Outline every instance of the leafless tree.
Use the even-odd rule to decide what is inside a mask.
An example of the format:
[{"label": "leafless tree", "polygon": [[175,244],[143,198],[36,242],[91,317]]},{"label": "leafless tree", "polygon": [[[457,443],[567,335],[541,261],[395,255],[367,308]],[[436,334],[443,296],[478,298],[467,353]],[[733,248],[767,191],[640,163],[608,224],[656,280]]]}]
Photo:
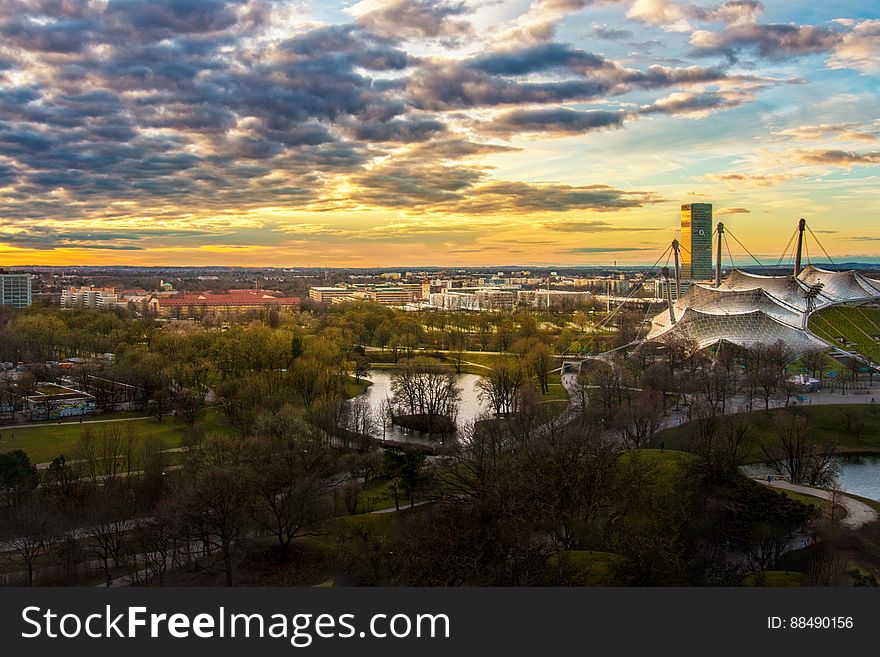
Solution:
[{"label": "leafless tree", "polygon": [[515,413],[519,410],[520,400],[520,394],[528,378],[526,371],[521,362],[515,359],[506,358],[501,360],[484,376],[476,384],[481,399],[488,403],[497,416]]},{"label": "leafless tree", "polygon": [[805,415],[798,413],[780,412],[774,418],[772,423],[775,440],[763,443],[761,447],[769,466],[777,473],[795,483],[817,486],[826,486],[832,481],[836,474],[835,448],[833,444],[820,444],[813,438],[812,429]]},{"label": "leafless tree", "polygon": [[453,371],[446,365],[433,359],[425,358],[416,358],[401,362],[393,374],[391,384],[392,402],[398,414],[417,415],[424,419],[428,433],[432,433],[440,426],[439,419],[445,417],[454,422],[461,393]]}]

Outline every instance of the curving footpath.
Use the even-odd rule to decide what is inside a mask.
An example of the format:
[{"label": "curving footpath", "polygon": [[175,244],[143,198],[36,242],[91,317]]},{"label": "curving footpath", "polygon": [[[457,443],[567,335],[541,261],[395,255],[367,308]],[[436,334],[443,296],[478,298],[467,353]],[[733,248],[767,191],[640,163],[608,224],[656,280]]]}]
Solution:
[{"label": "curving footpath", "polygon": [[[867,504],[839,492],[837,502],[847,510],[847,516],[841,521],[843,525],[851,529],[857,529],[878,519],[877,511]],[[764,479],[755,478],[755,480],[775,488],[783,489],[831,501],[833,497],[833,493],[827,490],[796,484],[781,480],[774,480],[770,482]]]}]

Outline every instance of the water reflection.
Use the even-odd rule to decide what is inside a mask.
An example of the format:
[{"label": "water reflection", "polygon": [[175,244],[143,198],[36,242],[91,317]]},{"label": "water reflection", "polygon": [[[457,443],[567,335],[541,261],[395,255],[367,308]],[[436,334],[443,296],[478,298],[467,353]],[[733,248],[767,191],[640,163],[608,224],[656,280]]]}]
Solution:
[{"label": "water reflection", "polygon": [[844,490],[853,494],[870,499],[880,501],[880,455],[846,455],[838,457],[839,471],[839,479]]},{"label": "water reflection", "polygon": [[[856,455],[843,455],[836,457],[838,479],[843,491],[865,498],[880,501],[880,455],[873,454],[867,455],[854,454]],[[775,474],[765,463],[758,463],[741,467],[744,473],[752,477],[765,478],[769,474]]]},{"label": "water reflection", "polygon": [[[436,440],[418,432],[410,431],[389,423],[383,432],[382,426],[378,419],[381,414],[383,402],[391,396],[391,373],[383,370],[371,370],[366,377],[372,384],[360,398],[366,399],[377,421],[377,425],[373,435],[378,438],[384,438],[388,440],[426,444],[436,444]],[[476,385],[480,377],[473,374],[462,374],[457,376],[457,383],[461,390],[461,399],[458,407],[457,426],[461,429],[474,421],[488,410],[488,405],[481,400]]]}]

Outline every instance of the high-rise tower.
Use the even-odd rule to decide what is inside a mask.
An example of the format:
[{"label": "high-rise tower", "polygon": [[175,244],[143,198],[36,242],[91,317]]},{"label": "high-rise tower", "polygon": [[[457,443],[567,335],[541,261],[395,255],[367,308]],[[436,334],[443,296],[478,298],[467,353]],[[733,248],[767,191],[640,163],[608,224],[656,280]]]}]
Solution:
[{"label": "high-rise tower", "polygon": [[693,203],[681,205],[681,241],[683,245],[681,264],[681,277],[686,280],[706,280],[712,278],[712,237],[713,205],[706,203]]}]

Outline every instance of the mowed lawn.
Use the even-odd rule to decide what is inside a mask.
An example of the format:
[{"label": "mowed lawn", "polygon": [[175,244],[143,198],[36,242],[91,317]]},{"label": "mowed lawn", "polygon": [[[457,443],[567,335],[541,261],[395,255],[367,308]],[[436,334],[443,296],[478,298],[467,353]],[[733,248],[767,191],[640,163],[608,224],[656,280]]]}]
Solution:
[{"label": "mowed lawn", "polygon": [[[880,404],[848,404],[830,405],[798,406],[796,412],[804,414],[808,419],[814,438],[820,442],[834,444],[840,452],[880,452]],[[774,409],[768,413],[763,410],[725,416],[721,421],[725,423],[740,422],[748,425],[745,455],[748,460],[757,461],[765,459],[760,445],[773,446],[777,440],[774,429],[774,418],[781,413],[786,413],[786,409]],[[688,449],[689,424],[680,427],[668,429],[658,434],[657,440],[674,449]]]},{"label": "mowed lawn", "polygon": [[[0,428],[0,453],[20,449],[27,453],[32,463],[46,463],[63,454],[68,459],[75,458],[76,447],[83,432],[89,429],[98,437],[104,431],[120,431],[125,437],[130,429],[136,438],[151,436],[159,440],[166,449],[180,446],[186,431],[185,425],[174,417],[166,416],[161,423],[154,418],[128,420],[117,422],[88,423],[70,422],[45,426],[37,426],[17,425]],[[208,433],[229,430],[223,425],[221,416],[217,412],[209,410],[203,416],[202,425]],[[96,416],[90,419],[117,419],[116,414],[106,416]]]}]

